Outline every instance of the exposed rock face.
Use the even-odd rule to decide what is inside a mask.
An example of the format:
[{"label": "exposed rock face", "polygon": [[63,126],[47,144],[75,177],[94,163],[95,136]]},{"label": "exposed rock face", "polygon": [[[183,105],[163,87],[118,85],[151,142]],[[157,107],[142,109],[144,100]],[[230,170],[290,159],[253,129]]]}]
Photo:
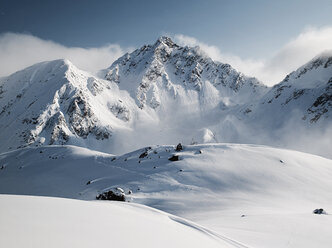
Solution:
[{"label": "exposed rock face", "polygon": [[328,111],[331,111],[332,107],[332,77],[331,77],[326,86],[322,91],[322,94],[316,98],[315,102],[307,109],[308,116],[309,115],[313,116],[310,120],[311,122],[315,122],[319,120],[321,116],[328,117]]}]

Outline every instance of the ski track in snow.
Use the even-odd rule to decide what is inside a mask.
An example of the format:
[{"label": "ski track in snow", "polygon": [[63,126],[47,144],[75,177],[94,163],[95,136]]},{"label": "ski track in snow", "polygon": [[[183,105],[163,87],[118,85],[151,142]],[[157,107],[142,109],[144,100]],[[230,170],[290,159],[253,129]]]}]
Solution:
[{"label": "ski track in snow", "polygon": [[[332,186],[332,161],[319,156],[288,150],[255,145],[231,144],[205,144],[203,145],[183,146],[183,151],[175,151],[175,146],[153,146],[119,156],[110,155],[72,146],[53,146],[23,149],[0,154],[0,165],[4,165],[0,172],[0,193],[51,196],[91,200],[104,191],[122,188],[129,202],[146,205],[170,213],[171,219],[208,233],[236,247],[311,247],[316,243],[320,247],[329,247],[332,241],[331,232],[328,227],[332,224],[330,215],[312,215],[313,209],[324,208],[328,212],[332,201],[330,190]],[[181,159],[173,162],[168,160],[174,153]],[[139,158],[144,151],[148,151],[145,157]]]}]

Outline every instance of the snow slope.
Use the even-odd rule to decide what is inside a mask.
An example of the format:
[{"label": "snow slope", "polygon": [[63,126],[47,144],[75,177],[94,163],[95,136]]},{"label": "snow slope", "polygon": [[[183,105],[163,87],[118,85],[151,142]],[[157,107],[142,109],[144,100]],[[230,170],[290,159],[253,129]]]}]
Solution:
[{"label": "snow slope", "polygon": [[[317,208],[324,208],[329,214],[332,203],[332,197],[330,193],[332,186],[332,161],[321,157],[294,151],[254,145],[220,144],[185,146],[183,151],[175,151],[175,146],[162,146],[141,149],[121,156],[114,156],[81,148],[68,146],[54,146],[39,148],[27,148],[0,155],[0,193],[54,196],[91,200],[104,191],[116,188],[122,188],[126,194],[127,200],[134,203],[141,203],[194,221],[250,247],[316,247],[329,247],[332,242],[331,224],[332,218],[328,215],[313,215],[312,211]],[[173,155],[179,155],[179,161],[169,161]]]},{"label": "snow slope", "polygon": [[14,248],[25,247],[29,248],[60,247],[148,247],[244,247],[234,241],[217,236],[208,230],[193,223],[157,210],[140,205],[112,202],[89,202],[57,198],[41,197],[0,195],[0,203],[1,207],[0,216],[0,246]]}]

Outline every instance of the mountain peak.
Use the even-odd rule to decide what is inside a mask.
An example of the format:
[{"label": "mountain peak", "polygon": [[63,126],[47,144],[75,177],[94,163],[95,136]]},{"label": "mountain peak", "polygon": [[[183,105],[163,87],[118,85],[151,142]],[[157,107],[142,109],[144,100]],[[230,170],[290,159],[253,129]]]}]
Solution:
[{"label": "mountain peak", "polygon": [[312,59],[313,60],[315,60],[319,58],[324,59],[328,59],[332,57],[332,50],[326,50],[322,52]]},{"label": "mountain peak", "polygon": [[[303,88],[305,87],[309,88],[316,87],[319,82],[324,84],[330,81],[331,77],[332,63],[332,50],[322,52],[303,65],[296,70],[287,75],[281,83],[282,84],[291,82],[292,85],[300,83],[301,86],[297,86]],[[317,75],[318,76],[316,81],[311,79],[312,75],[315,79]],[[279,84],[274,86],[279,87]],[[304,81],[303,78],[307,78]]]},{"label": "mountain peak", "polygon": [[171,48],[176,47],[178,47],[178,45],[174,43],[172,39],[170,37],[164,36],[160,36],[155,43],[154,46],[155,47],[162,45],[167,46]]},{"label": "mountain peak", "polygon": [[[173,42],[171,38],[162,35],[153,45],[146,45],[129,54],[123,56],[112,64],[109,68],[103,71],[102,77],[109,81],[117,83],[120,89],[128,91],[139,107],[143,109],[146,105],[156,110],[160,105],[164,109],[166,103],[165,96],[176,101],[193,101],[201,108],[214,108],[220,103],[227,106],[239,104],[258,97],[268,89],[256,79],[247,77],[234,69],[229,65],[215,62],[205,54],[197,47],[182,47]],[[186,92],[195,95],[195,100],[191,99],[185,99],[188,97]],[[207,95],[205,91],[209,92]]]}]

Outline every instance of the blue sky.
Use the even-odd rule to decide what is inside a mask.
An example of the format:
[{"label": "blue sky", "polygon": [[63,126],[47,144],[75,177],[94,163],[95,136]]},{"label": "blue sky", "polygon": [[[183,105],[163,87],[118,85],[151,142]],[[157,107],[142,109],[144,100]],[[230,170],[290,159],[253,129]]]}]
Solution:
[{"label": "blue sky", "polygon": [[[307,0],[278,1],[248,0],[210,0],[202,1],[196,0],[186,1],[180,0],[154,1],[150,0],[132,1],[127,0],[117,1],[108,0],[92,1],[82,0],[78,1],[60,0],[55,1],[39,0],[30,1],[0,0],[0,34],[11,32],[29,35],[44,40],[50,40],[58,44],[68,47],[94,48],[103,47],[109,44],[117,44],[124,51],[130,47],[138,47],[147,43],[152,43],[161,35],[168,35],[172,37],[179,35],[183,37],[194,38],[198,45],[202,43],[217,48],[220,53],[239,57],[240,59],[263,63],[277,55],[280,50],[290,42],[311,29],[320,30],[332,26],[332,1],[324,0],[311,1]],[[182,39],[184,44],[189,40]]]},{"label": "blue sky", "polygon": [[289,1],[231,0],[227,1],[221,0],[193,0],[189,1],[173,0],[161,1],[155,0],[127,1],[129,0],[115,1],[106,0],[98,1],[66,1],[60,0],[54,1],[40,0],[29,1],[1,0],[0,32],[21,32],[30,33],[38,37],[55,41],[68,46],[92,47],[99,46],[109,43],[116,43],[126,46],[140,46],[145,43],[152,43],[160,34],[182,34],[194,37],[202,41],[219,47],[225,51],[239,54],[243,57],[261,56],[274,50],[309,26],[324,26],[332,23],[332,1],[293,0]]}]

